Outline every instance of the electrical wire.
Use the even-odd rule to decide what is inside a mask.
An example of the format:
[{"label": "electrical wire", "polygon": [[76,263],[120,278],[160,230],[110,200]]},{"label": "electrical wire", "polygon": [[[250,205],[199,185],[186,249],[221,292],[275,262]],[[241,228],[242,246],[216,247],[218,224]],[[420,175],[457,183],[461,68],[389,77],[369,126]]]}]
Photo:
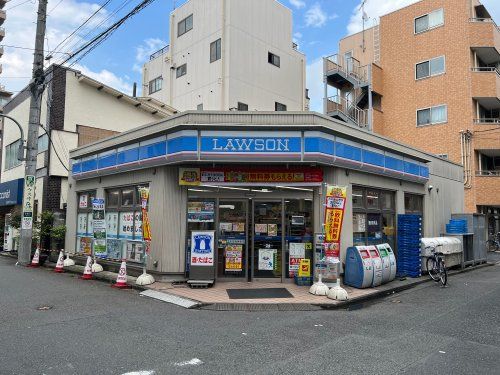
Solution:
[{"label": "electrical wire", "polygon": [[13,9],[29,2],[32,2],[33,4],[35,3],[31,1],[33,0],[25,0],[25,1],[15,5],[4,10],[7,11]]},{"label": "electrical wire", "polygon": [[71,172],[70,171],[66,166],[59,155],[50,135],[46,128],[40,123],[40,127],[44,130],[45,134],[47,134],[49,141],[49,142],[53,149],[58,159],[67,172]]},{"label": "electrical wire", "polygon": [[47,14],[47,16],[49,16],[64,0],[61,0],[50,10],[49,11]]}]

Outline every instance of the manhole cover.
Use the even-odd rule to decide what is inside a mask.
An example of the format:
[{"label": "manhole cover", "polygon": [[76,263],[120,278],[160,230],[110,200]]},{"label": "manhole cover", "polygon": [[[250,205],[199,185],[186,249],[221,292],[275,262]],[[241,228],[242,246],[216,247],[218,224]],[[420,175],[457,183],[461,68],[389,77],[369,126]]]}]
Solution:
[{"label": "manhole cover", "polygon": [[49,310],[53,308],[53,306],[41,306],[37,307],[37,310],[42,311],[44,311]]}]

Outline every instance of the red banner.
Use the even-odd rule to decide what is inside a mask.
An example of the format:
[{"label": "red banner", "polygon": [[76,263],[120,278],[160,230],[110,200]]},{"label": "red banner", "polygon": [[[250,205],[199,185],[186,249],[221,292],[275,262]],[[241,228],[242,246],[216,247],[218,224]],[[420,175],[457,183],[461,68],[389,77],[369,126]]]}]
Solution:
[{"label": "red banner", "polygon": [[324,239],[325,245],[325,256],[328,258],[340,258],[340,239],[347,194],[347,188],[338,186],[327,185],[325,200],[325,211],[324,228],[325,234]]}]

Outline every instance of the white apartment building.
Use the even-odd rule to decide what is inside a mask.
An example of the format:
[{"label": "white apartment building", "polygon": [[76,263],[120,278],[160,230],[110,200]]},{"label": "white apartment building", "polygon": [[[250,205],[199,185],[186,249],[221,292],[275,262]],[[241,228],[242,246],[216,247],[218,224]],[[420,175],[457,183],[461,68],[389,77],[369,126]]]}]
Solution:
[{"label": "white apartment building", "polygon": [[[71,167],[69,161],[69,150],[94,142],[99,140],[172,115],[175,111],[171,108],[150,98],[137,98],[129,96],[89,77],[78,71],[60,66],[53,65],[47,69],[47,86],[43,94],[42,101],[38,145],[35,203],[35,214],[39,214],[44,210],[63,213],[67,202],[68,176]],[[23,184],[15,184],[18,180],[24,178],[25,163],[18,160],[17,151],[21,142],[19,128],[6,118],[1,141],[2,155],[0,182],[0,224],[13,207],[21,203]],[[16,119],[22,127],[26,138],[28,132],[30,93],[27,86],[4,106],[4,113]],[[1,192],[7,192],[11,199],[2,199]],[[12,244],[4,244],[10,249]]]},{"label": "white apartment building", "polygon": [[143,68],[142,88],[143,96],[149,96],[180,110],[246,110],[273,111],[278,110],[299,111],[308,109],[305,74],[306,60],[305,55],[298,51],[292,39],[292,11],[276,0],[189,0],[170,14],[170,44],[152,55]]}]

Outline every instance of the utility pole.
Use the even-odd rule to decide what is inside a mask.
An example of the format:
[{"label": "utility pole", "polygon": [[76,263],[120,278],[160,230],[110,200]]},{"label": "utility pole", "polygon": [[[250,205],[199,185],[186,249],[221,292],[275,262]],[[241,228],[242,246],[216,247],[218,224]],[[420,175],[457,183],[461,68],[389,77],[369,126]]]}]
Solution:
[{"label": "utility pole", "polygon": [[24,190],[22,215],[21,222],[21,232],[20,245],[18,253],[18,264],[26,266],[30,263],[31,259],[32,236],[33,232],[33,219],[36,214],[33,210],[35,193],[36,177],[36,164],[38,148],[38,133],[40,121],[41,104],[45,78],[44,73],[44,44],[46,27],[47,7],[47,0],[39,0],[37,16],[37,21],[35,47],[33,63],[32,80],[29,87],[31,93],[30,106],[28,135],[27,140]]}]

